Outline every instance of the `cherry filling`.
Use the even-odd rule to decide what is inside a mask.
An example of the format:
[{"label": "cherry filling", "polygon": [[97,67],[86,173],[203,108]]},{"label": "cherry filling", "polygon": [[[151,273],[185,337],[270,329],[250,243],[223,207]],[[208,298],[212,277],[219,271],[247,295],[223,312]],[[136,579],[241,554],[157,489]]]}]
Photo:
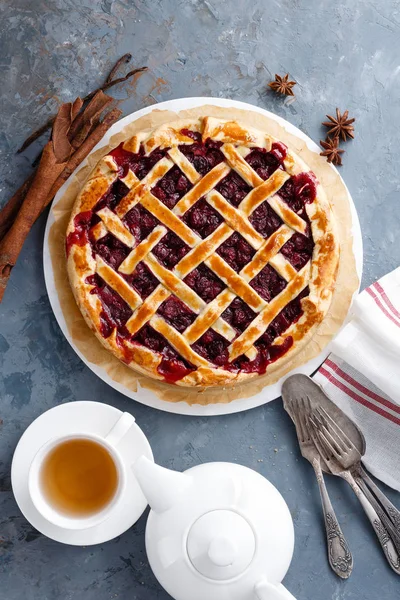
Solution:
[{"label": "cherry filling", "polygon": [[141,180],[147,175],[154,165],[158,162],[165,156],[168,149],[167,148],[160,150],[158,149],[146,156],[142,145],[137,154],[128,151],[123,148],[123,142],[118,147],[111,151],[110,154],[112,156],[118,167],[118,174],[121,179],[128,174],[129,169]]},{"label": "cherry filling", "polygon": [[169,208],[172,209],[179,200],[191,189],[192,185],[179,168],[176,165],[170,169],[162,179],[158,181],[156,185],[152,188],[151,192],[155,196]]},{"label": "cherry filling", "polygon": [[176,296],[171,296],[162,303],[157,312],[171,325],[181,333],[195,320],[197,315],[193,312],[180,300]]},{"label": "cherry filling", "polygon": [[228,264],[232,269],[238,272],[251,260],[255,253],[254,249],[247,242],[238,232],[234,232],[216,251]]},{"label": "cherry filling", "polygon": [[124,223],[135,237],[138,243],[139,243],[148,236],[151,232],[159,223],[158,219],[155,217],[146,209],[140,204],[136,204],[123,218]]},{"label": "cherry filling", "polygon": [[125,259],[131,250],[110,233],[109,233],[98,240],[91,243],[93,252],[105,260],[114,270],[118,269],[120,265]]},{"label": "cherry filling", "polygon": [[93,215],[92,211],[86,211],[82,212],[75,216],[74,221],[74,230],[68,234],[66,241],[66,252],[68,256],[73,245],[83,246],[88,243],[89,239],[89,230],[92,225],[92,221]]},{"label": "cherry filling", "polygon": [[207,303],[212,301],[226,286],[213,271],[211,271],[205,264],[200,264],[197,268],[192,271],[185,277],[184,282],[194,291]]},{"label": "cherry filling", "polygon": [[226,199],[232,204],[237,208],[241,202],[248,193],[250,192],[251,188],[240,176],[239,174],[232,170],[226,177],[224,177],[216,187],[216,190]]},{"label": "cherry filling", "polygon": [[293,266],[297,270],[299,270],[307,264],[312,255],[314,244],[312,238],[308,237],[296,232],[285,244],[281,249],[281,252]]},{"label": "cherry filling", "polygon": [[158,279],[155,277],[145,263],[141,262],[137,266],[133,273],[129,275],[124,275],[125,280],[138,292],[143,300],[147,297],[155,290],[159,283]]},{"label": "cherry filling", "polygon": [[233,371],[239,370],[245,373],[255,373],[264,374],[266,371],[268,366],[286,353],[293,344],[293,338],[289,335],[281,344],[277,344],[269,347],[259,345],[257,355],[255,359],[251,361],[243,355],[225,366],[225,369]]},{"label": "cherry filling", "polygon": [[235,328],[239,333],[243,332],[257,315],[240,297],[236,297],[231,303],[225,310],[222,314],[222,318]]},{"label": "cherry filling", "polygon": [[263,237],[267,238],[271,236],[283,223],[281,219],[275,212],[271,207],[267,201],[266,201],[256,208],[249,218],[250,222],[253,226]]},{"label": "cherry filling", "polygon": [[250,284],[260,296],[268,302],[269,302],[285,288],[287,283],[275,270],[271,265],[267,264],[251,281]]},{"label": "cherry filling", "polygon": [[86,283],[94,286],[89,293],[98,295],[102,305],[102,311],[100,315],[100,328],[102,336],[106,338],[110,336],[114,328],[123,329],[126,322],[132,314],[132,310],[128,305],[113,289],[109,287],[99,275],[95,274],[86,278]]},{"label": "cherry filling", "polygon": [[158,371],[165,379],[168,383],[174,383],[188,374],[196,368],[182,358],[168,342],[165,338],[156,331],[149,325],[144,325],[135,335],[131,340],[161,354],[162,359],[158,367]]},{"label": "cherry filling", "polygon": [[110,187],[108,190],[100,199],[96,204],[93,210],[95,212],[106,207],[114,211],[116,207],[122,199],[129,191],[129,189],[121,180],[117,179]]},{"label": "cherry filling", "polygon": [[199,173],[204,176],[207,173],[218,164],[224,160],[224,156],[220,150],[223,142],[216,142],[208,138],[203,144],[201,137],[201,134],[184,129],[181,132],[196,141],[195,143],[187,145],[184,144],[179,146],[179,149],[193,165],[197,171]]},{"label": "cherry filling", "polygon": [[163,265],[169,269],[172,269],[190,249],[188,245],[179,238],[176,234],[169,230],[168,232],[153,249],[153,253]]},{"label": "cherry filling", "polygon": [[192,346],[193,350],[203,357],[210,361],[217,366],[225,366],[228,362],[229,358],[228,347],[230,342],[214,331],[210,329],[202,335]]},{"label": "cherry filling", "polygon": [[293,176],[288,180],[285,183],[278,192],[279,196],[288,204],[293,211],[302,216],[305,211],[305,205],[314,201],[316,197],[316,180],[315,176],[311,171],[306,173],[301,173],[295,176]]},{"label": "cherry filling", "polygon": [[251,166],[262,179],[266,180],[279,168],[284,168],[283,163],[287,153],[287,147],[282,143],[276,142],[273,143],[270,152],[263,148],[254,148],[245,158],[246,162]]},{"label": "cherry filling", "polygon": [[222,223],[223,219],[219,213],[202,198],[194,204],[194,206],[186,212],[182,218],[184,222],[204,239],[206,237],[212,234],[218,226]]},{"label": "cherry filling", "polygon": [[309,289],[307,286],[303,291],[282,310],[269,326],[264,334],[255,342],[255,346],[259,348],[262,347],[268,347],[272,344],[274,340],[285,332],[291,324],[295,323],[300,318],[303,313],[301,305],[301,299],[309,295]]}]

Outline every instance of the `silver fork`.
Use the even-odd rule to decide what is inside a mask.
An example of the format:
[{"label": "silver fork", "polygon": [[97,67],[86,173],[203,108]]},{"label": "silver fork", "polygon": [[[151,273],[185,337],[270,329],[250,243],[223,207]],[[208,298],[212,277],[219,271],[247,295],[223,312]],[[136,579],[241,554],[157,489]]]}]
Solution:
[{"label": "silver fork", "polygon": [[[361,504],[376,534],[390,567],[400,576],[400,558],[395,546],[386,528],[371,503],[357,484],[353,476],[350,471],[342,466],[336,457],[334,453],[341,454],[338,450],[338,446],[334,443],[335,449],[325,435],[328,428],[321,420],[321,418],[315,412],[307,419],[311,426],[310,431],[311,437],[316,447],[332,473],[344,479],[351,487]],[[332,434],[332,429],[328,433]]]},{"label": "silver fork", "polygon": [[309,461],[314,469],[319,488],[324,517],[327,541],[328,557],[329,562],[332,569],[339,577],[346,579],[350,576],[353,566],[353,558],[336,516],[329,497],[326,487],[321,466],[321,457],[316,448],[311,438],[309,428],[306,422],[306,417],[310,412],[311,408],[309,399],[302,398],[291,400],[288,404],[296,429],[302,455]]},{"label": "silver fork", "polygon": [[[400,512],[376,485],[362,467],[361,462],[361,454],[346,434],[335,422],[324,408],[321,405],[316,411],[325,426],[324,436],[331,442],[331,449],[335,456],[343,467],[351,470],[357,482],[369,499],[374,499],[371,490],[386,512],[382,512],[384,524],[388,520],[388,527],[395,538],[395,545],[400,553]],[[377,511],[380,517],[379,510]]]}]

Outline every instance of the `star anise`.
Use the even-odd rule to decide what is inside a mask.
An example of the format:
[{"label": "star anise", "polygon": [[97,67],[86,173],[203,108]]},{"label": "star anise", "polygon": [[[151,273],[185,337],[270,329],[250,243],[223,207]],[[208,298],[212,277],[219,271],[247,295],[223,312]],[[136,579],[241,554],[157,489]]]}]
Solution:
[{"label": "star anise", "polygon": [[325,141],[320,141],[320,145],[324,148],[324,151],[320,153],[321,156],[325,156],[328,162],[340,166],[342,165],[342,159],[341,154],[345,152],[345,151],[339,148],[339,139],[337,136],[334,138],[327,137]]},{"label": "star anise", "polygon": [[282,77],[275,73],[275,81],[272,81],[268,84],[271,89],[280,94],[294,96],[294,91],[293,93],[292,87],[297,83],[294,81],[289,81],[289,74],[287,74],[283,77]]},{"label": "star anise", "polygon": [[330,115],[326,115],[329,120],[321,124],[329,128],[328,135],[334,137],[340,136],[344,142],[348,137],[354,139],[354,126],[351,124],[355,122],[355,118],[348,119],[348,110],[341,114],[338,108],[336,108],[336,118]]}]

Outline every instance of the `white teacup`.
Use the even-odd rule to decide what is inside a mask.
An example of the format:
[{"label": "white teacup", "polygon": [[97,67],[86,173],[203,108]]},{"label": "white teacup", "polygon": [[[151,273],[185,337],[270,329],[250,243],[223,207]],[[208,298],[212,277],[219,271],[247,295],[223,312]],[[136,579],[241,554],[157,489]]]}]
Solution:
[{"label": "white teacup", "polygon": [[[55,525],[66,529],[83,530],[99,524],[109,517],[111,513],[115,511],[119,504],[124,493],[126,485],[126,467],[117,447],[136,420],[131,414],[124,412],[116,423],[105,437],[95,434],[78,431],[67,435],[53,438],[43,445],[34,456],[29,470],[28,483],[29,495],[37,511],[48,521]],[[57,510],[54,506],[50,504],[43,491],[40,477],[43,464],[50,451],[65,441],[83,439],[92,441],[104,447],[112,458],[117,471],[118,481],[115,493],[107,505],[97,512],[88,516],[69,516]]]}]

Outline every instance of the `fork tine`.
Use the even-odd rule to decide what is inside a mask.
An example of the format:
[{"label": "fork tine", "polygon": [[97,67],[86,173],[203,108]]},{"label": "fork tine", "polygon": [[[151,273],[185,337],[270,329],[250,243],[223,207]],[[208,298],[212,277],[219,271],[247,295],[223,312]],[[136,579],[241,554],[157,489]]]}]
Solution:
[{"label": "fork tine", "polygon": [[318,423],[315,419],[314,416],[309,419],[311,421],[312,427],[314,431],[315,438],[325,447],[325,450],[330,452],[331,457],[339,458],[337,452],[328,440],[322,430],[322,428],[326,430],[323,424],[321,429]]},{"label": "fork tine", "polygon": [[309,418],[310,426],[310,432],[311,438],[318,452],[325,462],[329,464],[330,457],[326,449],[322,445],[319,439],[318,431],[318,427],[312,417]]},{"label": "fork tine", "polygon": [[[325,431],[330,433],[331,438],[331,442],[337,447],[339,451],[343,451],[348,452],[348,447],[345,442],[341,434],[341,431],[336,425],[329,415],[324,411],[325,414],[322,413],[322,407],[317,407],[317,411],[324,423],[323,427],[324,427]],[[328,418],[327,420],[326,415]]]},{"label": "fork tine", "polygon": [[320,406],[320,410],[324,414],[328,421],[330,421],[332,425],[340,436],[344,444],[349,448],[353,450],[357,450],[357,449],[353,443],[347,435],[331,417],[328,412],[323,408],[325,407]]},{"label": "fork tine", "polygon": [[[328,441],[334,450],[334,455],[338,458],[339,461],[344,459],[344,455],[348,455],[348,449],[346,448],[344,449],[340,447],[336,440],[326,428],[324,426],[324,429],[322,433]],[[335,450],[336,446],[337,450]]]},{"label": "fork tine", "polygon": [[328,439],[327,436],[331,437],[328,432],[327,434],[326,434],[319,430],[318,435],[318,436],[321,441],[325,446],[331,453],[339,462],[342,460],[342,455],[339,454],[335,448]]}]

